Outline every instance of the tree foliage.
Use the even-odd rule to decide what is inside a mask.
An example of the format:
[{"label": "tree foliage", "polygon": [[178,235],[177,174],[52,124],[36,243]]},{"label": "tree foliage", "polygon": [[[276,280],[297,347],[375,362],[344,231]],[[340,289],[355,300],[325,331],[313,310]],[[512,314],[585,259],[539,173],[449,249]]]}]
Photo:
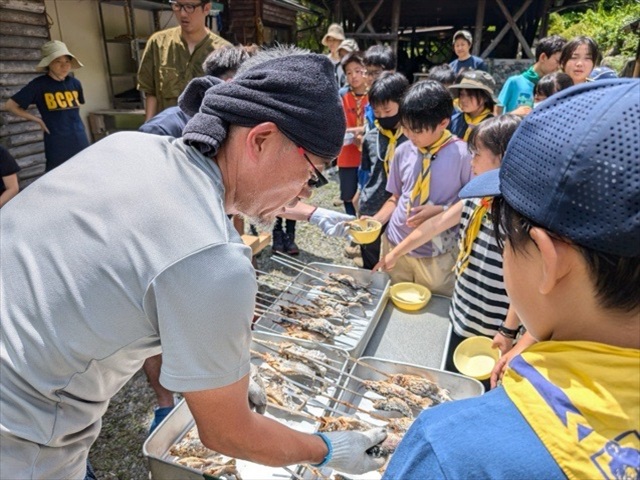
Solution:
[{"label": "tree foliage", "polygon": [[638,35],[631,31],[623,32],[623,27],[631,22],[640,18],[640,3],[633,0],[600,0],[595,7],[582,11],[550,14],[549,35],[558,34],[568,39],[581,35],[589,36],[595,40],[604,56],[616,58],[607,62],[613,67],[619,68],[626,59],[635,57],[635,53],[638,45]]}]

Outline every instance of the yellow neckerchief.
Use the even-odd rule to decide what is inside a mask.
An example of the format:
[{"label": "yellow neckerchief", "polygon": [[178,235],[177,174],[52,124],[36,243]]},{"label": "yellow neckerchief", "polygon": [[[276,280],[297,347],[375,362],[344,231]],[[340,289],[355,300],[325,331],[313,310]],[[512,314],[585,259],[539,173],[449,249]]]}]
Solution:
[{"label": "yellow neckerchief", "polygon": [[378,120],[374,120],[374,124],[380,133],[384,136],[388,138],[388,144],[387,148],[383,162],[384,169],[388,178],[390,164],[393,159],[398,139],[403,133],[402,127],[397,128],[395,131],[391,130],[383,129],[379,124]]},{"label": "yellow neckerchief", "polygon": [[637,478],[640,468],[640,350],[583,341],[561,342],[550,342],[537,343],[512,360],[502,382],[507,394],[568,478],[572,479]]},{"label": "yellow neckerchief", "polygon": [[459,254],[456,262],[454,268],[456,275],[460,276],[469,264],[472,248],[475,241],[479,233],[485,215],[490,209],[493,197],[484,197],[475,208],[471,215],[465,231],[462,232],[459,244]]},{"label": "yellow neckerchief", "polygon": [[427,148],[419,147],[418,149],[422,156],[422,168],[411,193],[409,202],[407,206],[407,216],[409,216],[410,210],[416,199],[419,199],[419,205],[424,205],[427,201],[429,197],[431,169],[431,163],[438,151],[449,143],[454,137],[449,130],[444,130],[441,136],[437,141]]},{"label": "yellow neckerchief", "polygon": [[477,116],[472,118],[471,116],[464,112],[464,119],[468,126],[463,137],[463,141],[467,141],[473,128],[484,120],[490,115],[492,114],[492,111],[486,108]]}]

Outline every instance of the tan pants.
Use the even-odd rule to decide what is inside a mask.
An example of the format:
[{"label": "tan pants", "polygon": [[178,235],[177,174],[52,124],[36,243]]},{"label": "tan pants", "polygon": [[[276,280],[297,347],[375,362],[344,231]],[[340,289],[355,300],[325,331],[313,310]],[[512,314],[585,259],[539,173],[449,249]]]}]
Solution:
[{"label": "tan pants", "polygon": [[[429,257],[417,258],[405,255],[398,259],[394,268],[389,272],[392,284],[403,282],[411,282],[423,285],[430,289],[431,293],[447,296],[452,296],[455,280],[455,275],[452,269],[457,258],[457,247],[453,251],[434,257]],[[385,233],[382,237],[382,256],[386,255],[393,247],[390,243]]]}]

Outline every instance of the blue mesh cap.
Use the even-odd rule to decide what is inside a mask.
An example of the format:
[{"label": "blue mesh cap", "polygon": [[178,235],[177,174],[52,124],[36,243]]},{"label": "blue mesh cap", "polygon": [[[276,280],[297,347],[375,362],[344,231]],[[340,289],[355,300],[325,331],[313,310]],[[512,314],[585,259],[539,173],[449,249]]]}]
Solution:
[{"label": "blue mesh cap", "polygon": [[461,198],[487,196],[501,194],[516,211],[540,225],[582,246],[593,250],[625,257],[640,256],[640,81],[636,79],[614,79],[582,84],[562,91],[551,97],[525,118],[512,137],[500,168],[499,182],[495,181],[496,173],[490,172],[470,182],[460,193]]}]

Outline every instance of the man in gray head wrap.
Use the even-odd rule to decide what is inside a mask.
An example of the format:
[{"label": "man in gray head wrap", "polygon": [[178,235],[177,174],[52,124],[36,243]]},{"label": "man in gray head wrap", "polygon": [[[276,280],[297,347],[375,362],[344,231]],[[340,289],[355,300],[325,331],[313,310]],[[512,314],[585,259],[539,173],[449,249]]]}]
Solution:
[{"label": "man in gray head wrap", "polygon": [[251,324],[257,287],[249,250],[225,215],[238,212],[268,221],[322,182],[320,166],[339,152],[345,128],[330,61],[320,55],[303,55],[267,61],[237,76],[235,81],[208,88],[201,109],[188,124],[183,139],[130,132],[115,133],[88,148],[40,179],[1,209],[0,225],[3,237],[0,310],[2,319],[0,391],[2,395],[0,445],[4,478],[83,478],[88,450],[99,434],[100,420],[110,399],[150,355],[164,354],[160,382],[171,391],[183,392],[204,445],[224,454],[274,466],[301,463],[326,465],[348,473],[360,473],[380,467],[384,461],[365,452],[387,436],[382,429],[312,435],[301,433],[251,411],[247,402],[250,365]]}]

